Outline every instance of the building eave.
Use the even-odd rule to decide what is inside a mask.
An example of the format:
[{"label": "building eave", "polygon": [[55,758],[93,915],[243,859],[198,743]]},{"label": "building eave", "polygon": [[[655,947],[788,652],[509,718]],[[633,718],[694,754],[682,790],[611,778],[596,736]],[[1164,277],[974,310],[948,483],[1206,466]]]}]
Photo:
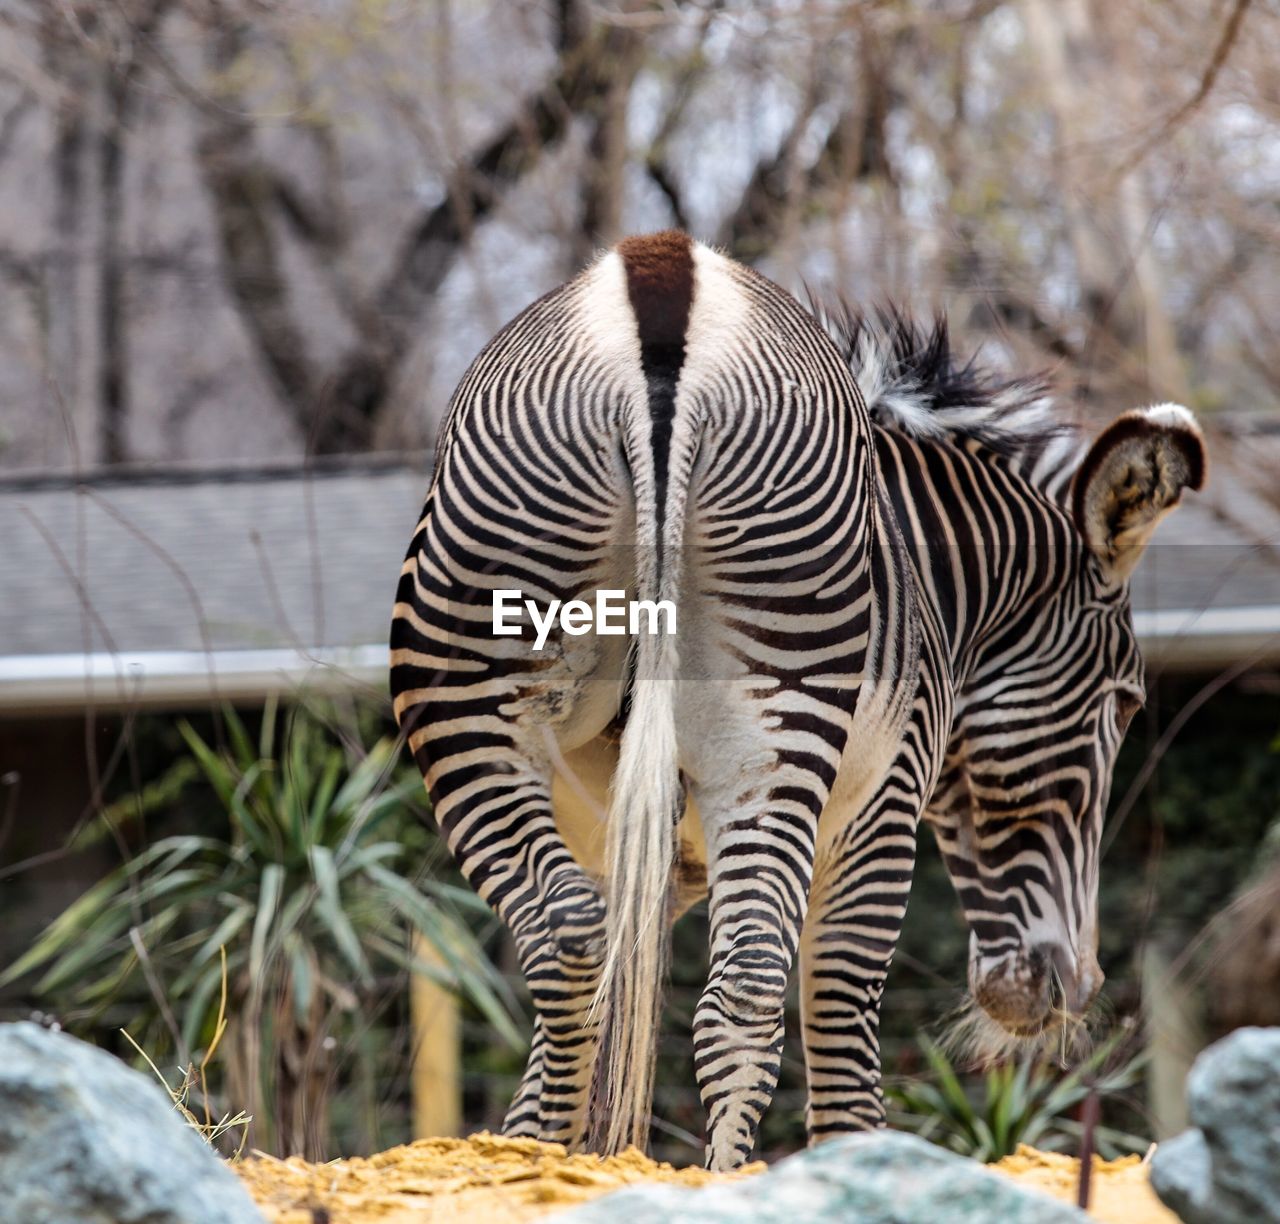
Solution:
[{"label": "building eave", "polygon": [[[210,651],[140,651],[0,656],[0,716],[15,717],[77,712],[91,707],[100,711],[191,707],[216,702],[249,703],[307,693],[364,692],[378,699],[387,694],[388,647],[380,643],[348,648],[224,650]],[[1135,627],[1150,669],[1173,672],[1213,672],[1245,662],[1259,666],[1280,664],[1280,605],[1193,610],[1179,609],[1135,612]]]},{"label": "building eave", "polygon": [[349,648],[227,650],[209,651],[140,651],[12,656],[0,656],[0,716],[53,715],[92,708],[103,711],[134,709],[187,708],[215,702],[258,703],[270,696],[296,696],[302,691],[318,694],[365,691],[378,698],[387,695],[388,647],[380,644]]}]

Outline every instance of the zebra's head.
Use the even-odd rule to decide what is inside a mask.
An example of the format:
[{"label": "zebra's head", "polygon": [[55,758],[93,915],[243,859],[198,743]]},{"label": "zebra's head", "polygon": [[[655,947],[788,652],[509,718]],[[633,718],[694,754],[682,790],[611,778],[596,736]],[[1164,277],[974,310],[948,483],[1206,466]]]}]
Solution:
[{"label": "zebra's head", "polygon": [[1014,531],[1021,551],[1013,565],[1027,576],[1027,591],[1004,579],[1013,595],[1000,619],[976,644],[956,705],[944,776],[931,806],[931,818],[970,927],[969,986],[975,1004],[968,1037],[976,1051],[992,1055],[1011,1039],[1057,1034],[1085,1015],[1103,982],[1098,962],[1097,904],[1100,838],[1115,759],[1128,724],[1145,699],[1143,667],[1132,624],[1127,580],[1160,519],[1175,507],[1184,487],[1201,488],[1206,464],[1202,436],[1191,413],[1177,406],[1167,405],[1123,414],[1094,441],[1077,466],[1062,504],[1047,502],[1048,515],[1024,506],[1026,532]]}]

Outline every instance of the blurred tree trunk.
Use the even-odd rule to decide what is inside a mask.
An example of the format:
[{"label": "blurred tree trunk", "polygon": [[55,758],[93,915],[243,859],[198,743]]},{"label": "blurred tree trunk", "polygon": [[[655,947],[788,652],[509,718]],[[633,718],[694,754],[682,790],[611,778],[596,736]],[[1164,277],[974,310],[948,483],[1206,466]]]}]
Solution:
[{"label": "blurred tree trunk", "polygon": [[[885,128],[893,105],[888,68],[893,52],[865,23],[859,33],[858,93],[839,112],[816,156],[806,162],[801,159],[806,133],[825,96],[820,68],[778,151],[758,162],[735,209],[722,223],[718,240],[734,257],[751,262],[773,251],[794,220],[795,210],[802,208],[806,221],[847,191],[854,182],[878,177],[892,183],[894,174],[888,156]],[[843,82],[844,74],[834,74]]]},{"label": "blurred tree trunk", "polygon": [[574,234],[570,253],[574,272],[600,248],[608,246],[621,237],[622,209],[629,149],[627,120],[632,87],[642,61],[643,45],[638,39],[615,40],[614,64],[594,109],[583,177],[581,222]]},{"label": "blurred tree trunk", "polygon": [[132,71],[109,71],[106,83],[104,125],[98,136],[98,162],[102,225],[100,256],[99,329],[102,351],[98,374],[99,401],[98,458],[107,465],[122,462],[128,457],[127,430],[129,408],[127,311],[125,257],[123,249],[125,140]]},{"label": "blurred tree trunk", "polygon": [[[1142,345],[1145,349],[1145,372],[1150,396],[1159,399],[1171,399],[1186,403],[1190,396],[1185,366],[1178,349],[1176,336],[1165,298],[1165,281],[1153,240],[1163,206],[1151,202],[1143,169],[1137,165],[1122,175],[1117,186],[1122,229],[1134,263],[1133,283],[1141,304]],[[1125,19],[1115,6],[1101,6],[1099,23],[1120,113],[1133,116],[1140,113],[1141,100],[1138,85],[1140,67],[1128,58],[1133,49],[1132,39],[1123,37],[1122,23]]]},{"label": "blurred tree trunk", "polygon": [[1119,397],[1186,397],[1185,380],[1163,298],[1160,274],[1150,245],[1152,212],[1137,172],[1117,174],[1114,115],[1131,114],[1136,102],[1130,65],[1118,61],[1119,39],[1107,40],[1095,19],[1089,0],[1022,0],[1023,15],[1047,103],[1055,122],[1057,146],[1053,164],[1077,271],[1081,309],[1090,334],[1080,358],[1082,386]]},{"label": "blurred tree trunk", "polygon": [[[215,211],[226,281],[250,334],[286,406],[314,454],[367,450],[400,368],[422,330],[438,292],[469,242],[476,224],[491,215],[548,150],[564,139],[576,115],[597,116],[617,86],[618,65],[629,63],[636,35],[622,26],[587,27],[584,10],[573,0],[561,4],[558,66],[549,81],[521,104],[515,117],[451,175],[443,201],[426,210],[405,230],[386,277],[351,314],[363,321],[351,346],[331,367],[320,366],[308,352],[304,333],[294,314],[278,228],[281,206],[297,199],[279,171],[259,157],[245,107],[229,97],[205,112],[206,130],[199,146],[200,169]],[[224,22],[216,31],[215,74],[226,79],[225,69],[242,50],[247,30]],[[625,93],[616,105],[625,125]],[[323,227],[323,200],[317,213]]]},{"label": "blurred tree trunk", "polygon": [[1074,364],[1079,360],[1080,346],[1070,338],[1065,327],[1042,309],[1034,269],[1027,269],[1020,259],[1014,265],[1005,250],[993,249],[1000,239],[985,222],[982,206],[971,201],[982,199],[981,188],[973,186],[972,176],[987,171],[981,152],[988,139],[970,115],[972,29],[960,27],[951,50],[948,92],[952,109],[947,124],[934,134],[934,143],[949,186],[954,240],[946,243],[943,270],[943,290],[977,297],[967,322],[985,332],[994,325],[1002,334],[1029,340],[1030,359],[1037,362],[1066,360]]},{"label": "blurred tree trunk", "polygon": [[[462,1033],[461,1010],[457,994],[421,972],[411,972],[409,979],[410,1009],[412,1035],[412,1073],[413,1135],[415,1139],[461,1135],[464,1131],[462,1063]],[[413,955],[422,965],[439,967],[447,976],[448,968],[436,947],[420,934],[414,936]]]},{"label": "blurred tree trunk", "polygon": [[707,0],[692,43],[671,66],[671,84],[668,101],[651,142],[643,157],[643,168],[650,181],[663,194],[671,213],[672,223],[678,228],[688,231],[692,228],[675,168],[670,161],[670,142],[680,128],[706,67],[705,49],[707,37],[717,13],[723,5],[723,0]]},{"label": "blurred tree trunk", "polygon": [[126,237],[126,158],[128,133],[144,45],[152,39],[171,0],[138,0],[101,11],[93,4],[80,4],[72,12],[50,16],[43,28],[45,54],[50,76],[61,84],[53,153],[53,250],[46,293],[48,372],[57,414],[65,413],[75,434],[76,460],[114,464],[128,459],[130,353],[127,332],[129,260]]},{"label": "blurred tree trunk", "polygon": [[98,460],[109,465],[129,459],[130,384],[128,252],[126,248],[126,152],[137,82],[145,47],[154,39],[172,0],[137,0],[118,5],[113,55],[106,61],[102,88],[103,114],[97,134],[98,185],[101,219],[99,258],[99,337],[101,353],[98,369]]},{"label": "blurred tree trunk", "polygon": [[1147,1021],[1147,1052],[1146,1083],[1153,1128],[1158,1141],[1185,1131],[1188,1124],[1186,1093],[1186,1077],[1197,1055],[1204,1047],[1203,1019],[1199,999],[1171,969],[1170,961],[1153,941],[1144,947],[1139,967],[1142,985],[1142,1002]]},{"label": "blurred tree trunk", "polygon": [[[46,409],[53,420],[61,419],[70,435],[74,463],[90,458],[80,450],[79,439],[87,435],[94,418],[94,320],[91,308],[95,295],[92,243],[94,237],[86,174],[91,132],[86,112],[92,101],[95,77],[82,45],[70,36],[62,16],[50,14],[43,27],[43,47],[47,70],[62,85],[54,121],[53,174],[53,232],[44,303],[48,363],[44,381],[49,398]],[[81,12],[78,17],[92,29],[92,13]]]},{"label": "blurred tree trunk", "polygon": [[[258,157],[248,104],[224,86],[216,95],[216,105],[201,112],[202,130],[197,147],[198,166],[213,209],[227,287],[278,394],[301,429],[307,431],[318,391],[302,330],[294,317],[275,214],[278,180],[275,171]],[[226,81],[250,34],[246,26],[226,15],[215,14],[216,27],[209,30],[208,63],[216,79]]]}]

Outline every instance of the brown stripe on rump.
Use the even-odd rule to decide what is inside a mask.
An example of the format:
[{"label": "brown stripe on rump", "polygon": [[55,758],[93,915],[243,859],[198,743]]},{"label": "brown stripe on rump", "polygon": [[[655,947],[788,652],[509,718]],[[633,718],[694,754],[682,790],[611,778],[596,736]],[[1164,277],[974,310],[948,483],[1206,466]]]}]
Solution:
[{"label": "brown stripe on rump", "polygon": [[[691,239],[681,231],[672,230],[623,240],[617,248],[626,269],[629,299],[637,321],[641,363],[648,393],[657,531],[660,539],[664,529],[676,391],[685,355],[685,338],[693,296],[693,264]],[[656,563],[661,572],[661,556]]]},{"label": "brown stripe on rump", "polygon": [[644,348],[683,348],[693,294],[693,269],[692,244],[688,235],[678,230],[667,230],[655,234],[629,237],[618,244],[617,249],[625,266],[630,301],[636,316],[640,341]]}]

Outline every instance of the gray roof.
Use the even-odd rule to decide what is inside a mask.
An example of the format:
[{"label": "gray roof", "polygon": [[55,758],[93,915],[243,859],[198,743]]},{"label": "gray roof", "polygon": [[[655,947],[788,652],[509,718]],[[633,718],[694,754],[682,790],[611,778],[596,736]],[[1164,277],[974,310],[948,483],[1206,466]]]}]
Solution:
[{"label": "gray roof", "polygon": [[420,511],[428,480],[429,456],[414,455],[283,466],[195,468],[7,478],[0,485],[0,709],[73,708],[89,700],[101,705],[261,696],[265,691],[287,689],[304,676],[323,682],[357,680],[384,692],[387,632],[399,565]]},{"label": "gray roof", "polygon": [[[385,638],[399,565],[426,492],[428,455],[356,458],[312,465],[195,468],[0,478],[0,709],[75,707],[89,698],[102,705],[144,700],[171,703],[198,696],[255,696],[308,678],[325,682],[359,681],[385,692]],[[1220,472],[1208,494],[1193,497],[1162,526],[1133,580],[1134,600],[1149,662],[1157,666],[1217,667],[1255,654],[1260,660],[1280,661],[1280,511]]]},{"label": "gray roof", "polygon": [[0,573],[6,596],[0,615],[0,654],[32,654],[92,650],[215,650],[289,646],[354,646],[385,640],[399,565],[421,510],[430,464],[424,458],[373,460],[324,467],[228,468],[95,476],[78,483],[62,477],[0,480],[0,532],[6,541]]}]

